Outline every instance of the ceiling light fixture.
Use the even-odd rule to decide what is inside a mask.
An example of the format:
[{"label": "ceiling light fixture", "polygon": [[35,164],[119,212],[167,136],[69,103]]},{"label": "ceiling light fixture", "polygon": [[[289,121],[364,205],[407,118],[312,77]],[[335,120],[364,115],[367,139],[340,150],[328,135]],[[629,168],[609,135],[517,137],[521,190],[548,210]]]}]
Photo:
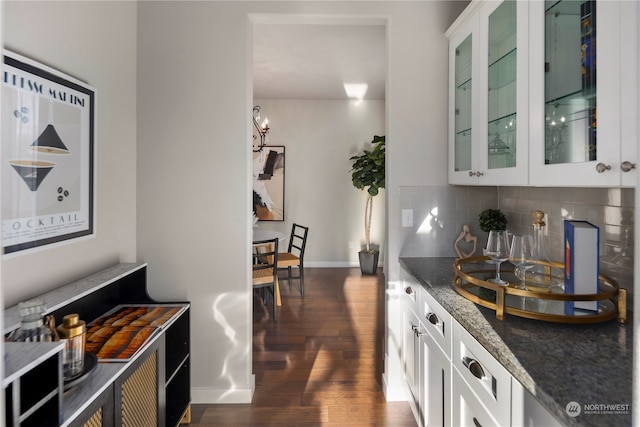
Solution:
[{"label": "ceiling light fixture", "polygon": [[359,101],[363,100],[369,86],[365,83],[345,83],[344,88],[346,93],[349,98],[353,98]]},{"label": "ceiling light fixture", "polygon": [[[257,147],[253,143],[253,152],[260,152],[266,144],[266,137],[270,129],[268,123],[268,119],[265,117],[264,121],[260,125],[260,113],[261,109],[260,106],[254,106],[252,115],[254,127],[255,127],[259,135],[260,139],[260,143]],[[257,136],[254,134],[252,139],[256,140]]]}]

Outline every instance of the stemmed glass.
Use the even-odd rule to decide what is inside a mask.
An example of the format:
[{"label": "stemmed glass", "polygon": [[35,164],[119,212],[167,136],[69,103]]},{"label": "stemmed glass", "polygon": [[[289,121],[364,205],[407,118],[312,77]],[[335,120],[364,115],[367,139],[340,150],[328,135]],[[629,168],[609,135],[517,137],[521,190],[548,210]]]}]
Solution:
[{"label": "stemmed glass", "polygon": [[490,282],[504,286],[508,285],[508,282],[502,280],[500,276],[500,264],[508,259],[510,254],[507,232],[500,230],[490,230],[487,244],[486,255],[494,261],[496,265],[496,277],[488,280]]},{"label": "stemmed glass", "polygon": [[519,277],[521,280],[519,288],[522,289],[526,289],[526,271],[530,269],[536,265],[535,261],[536,259],[535,247],[532,235],[526,235],[520,236],[514,234],[510,250],[509,261],[521,271]]}]

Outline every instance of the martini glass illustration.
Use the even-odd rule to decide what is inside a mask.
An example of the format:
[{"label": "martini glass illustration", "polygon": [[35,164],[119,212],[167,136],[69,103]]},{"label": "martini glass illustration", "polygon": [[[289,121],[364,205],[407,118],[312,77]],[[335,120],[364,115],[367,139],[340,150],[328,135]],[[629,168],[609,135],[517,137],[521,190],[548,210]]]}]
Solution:
[{"label": "martini glass illustration", "polygon": [[27,185],[31,191],[36,191],[44,179],[51,171],[55,165],[55,163],[42,161],[18,160],[10,160],[9,163],[13,168],[21,177]]}]

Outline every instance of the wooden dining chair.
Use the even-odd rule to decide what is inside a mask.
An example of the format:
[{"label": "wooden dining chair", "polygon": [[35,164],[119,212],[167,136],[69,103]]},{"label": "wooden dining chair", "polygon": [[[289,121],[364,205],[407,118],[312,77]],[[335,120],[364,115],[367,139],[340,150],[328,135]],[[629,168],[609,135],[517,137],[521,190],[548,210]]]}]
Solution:
[{"label": "wooden dining chair", "polygon": [[[273,302],[273,312],[274,322],[277,322],[279,293],[278,290],[277,264],[278,260],[278,238],[266,240],[254,241],[253,244],[252,283],[254,289],[266,289],[271,294]],[[269,295],[266,292],[262,301],[266,303]]]},{"label": "wooden dining chair", "polygon": [[[277,266],[279,271],[287,269],[287,278],[291,288],[292,279],[299,279],[301,296],[304,296],[304,256],[309,228],[295,223],[292,226],[287,252],[278,253],[278,259]],[[298,276],[292,276],[292,267],[298,267]]]}]

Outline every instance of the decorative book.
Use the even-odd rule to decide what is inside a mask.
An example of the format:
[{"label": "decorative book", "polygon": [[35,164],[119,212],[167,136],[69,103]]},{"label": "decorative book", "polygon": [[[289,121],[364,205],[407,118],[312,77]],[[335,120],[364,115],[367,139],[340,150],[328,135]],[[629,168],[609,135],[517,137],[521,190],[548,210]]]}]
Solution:
[{"label": "decorative book", "polygon": [[100,361],[112,361],[125,362],[129,360],[170,320],[186,308],[181,305],[120,305],[89,324],[86,337],[85,351],[95,354]]},{"label": "decorative book", "polygon": [[[587,221],[571,220],[564,220],[564,233],[565,253],[564,266],[565,294],[597,294],[599,290],[599,228]],[[566,301],[565,306],[565,315],[574,315],[576,310],[598,311],[599,307],[598,301]]]}]

